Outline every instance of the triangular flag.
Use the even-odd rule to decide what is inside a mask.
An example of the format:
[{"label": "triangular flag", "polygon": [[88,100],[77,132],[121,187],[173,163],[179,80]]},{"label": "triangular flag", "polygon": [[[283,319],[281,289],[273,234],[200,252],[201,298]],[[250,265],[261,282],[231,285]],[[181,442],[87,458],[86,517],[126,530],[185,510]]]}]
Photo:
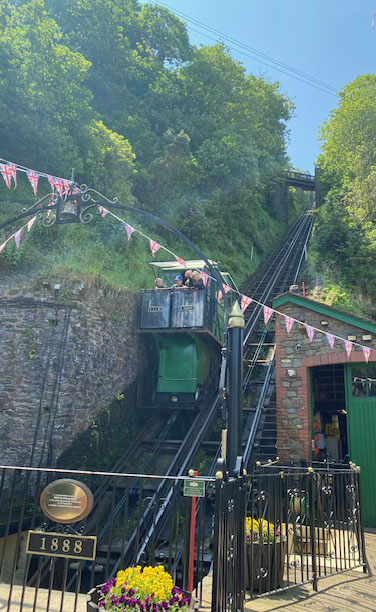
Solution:
[{"label": "triangular flag", "polygon": [[14,237],[17,249],[21,248],[20,247],[20,245],[22,234],[22,227],[21,229],[17,231],[14,235]]},{"label": "triangular flag", "polygon": [[309,338],[310,341],[312,342],[314,335],[315,330],[314,329],[313,327],[307,324],[306,323],[306,328],[307,334]]},{"label": "triangular flag", "polygon": [[285,320],[287,333],[289,334],[291,330],[294,323],[294,319],[289,316],[285,315]]},{"label": "triangular flag", "polygon": [[186,261],[181,258],[177,256],[175,256],[175,258],[179,264],[180,264],[184,267],[185,267],[186,269],[187,265]]},{"label": "triangular flag", "polygon": [[219,303],[221,301],[222,297],[222,292],[223,291],[219,290],[217,296],[217,302]]},{"label": "triangular flag", "polygon": [[27,228],[29,232],[30,231],[33,225],[36,220],[36,216],[35,216],[31,218],[27,224]]},{"label": "triangular flag", "polygon": [[231,290],[231,287],[229,285],[225,284],[224,283],[223,287],[226,294]]},{"label": "triangular flag", "polygon": [[27,171],[27,175],[33,190],[35,198],[37,196],[37,192],[39,176],[37,173],[32,170],[28,170],[30,171]]},{"label": "triangular flag", "polygon": [[10,163],[9,161],[8,166],[9,170],[11,173],[14,182],[14,186],[16,189],[17,185],[17,167],[14,163]]},{"label": "triangular flag", "polygon": [[153,258],[154,257],[156,252],[161,248],[161,245],[160,245],[156,242],[150,239],[149,240],[149,244],[152,254]]},{"label": "triangular flag", "polygon": [[345,345],[347,356],[347,357],[351,357],[350,356],[352,349],[353,343],[351,341],[347,340],[345,340]]},{"label": "triangular flag", "polygon": [[63,197],[64,189],[65,188],[64,183],[61,179],[54,178],[54,185],[56,188],[60,196]]},{"label": "triangular flag", "polygon": [[206,272],[202,271],[201,274],[204,286],[206,287],[208,282],[209,275]]},{"label": "triangular flag", "polygon": [[133,227],[127,223],[124,224],[124,225],[126,229],[127,234],[127,238],[128,242],[130,240],[133,233],[135,232],[135,228]]},{"label": "triangular flag", "polygon": [[362,346],[362,348],[366,362],[368,363],[371,351],[371,348],[366,346]]},{"label": "triangular flag", "polygon": [[103,218],[109,213],[109,210],[102,206],[99,206],[98,209],[100,213]]},{"label": "triangular flag", "polygon": [[9,189],[11,189],[11,184],[12,174],[7,164],[0,164],[0,171],[5,181],[8,188]]},{"label": "triangular flag", "polygon": [[333,335],[329,333],[326,333],[326,337],[331,348],[332,350],[333,348],[335,339]]},{"label": "triangular flag", "polygon": [[241,310],[243,314],[247,308],[252,301],[253,300],[249,297],[245,295],[242,295],[241,298]]},{"label": "triangular flag", "polygon": [[264,321],[265,325],[267,324],[272,315],[274,311],[273,309],[267,306],[263,306]]}]

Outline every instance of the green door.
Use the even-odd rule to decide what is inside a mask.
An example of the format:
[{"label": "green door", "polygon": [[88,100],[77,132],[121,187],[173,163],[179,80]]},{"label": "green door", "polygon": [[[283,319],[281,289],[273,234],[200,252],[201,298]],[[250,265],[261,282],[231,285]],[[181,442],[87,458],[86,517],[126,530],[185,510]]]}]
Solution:
[{"label": "green door", "polygon": [[360,364],[346,364],[345,370],[348,439],[350,460],[361,467],[361,483],[364,524],[369,527],[376,527],[376,364],[358,363]]}]

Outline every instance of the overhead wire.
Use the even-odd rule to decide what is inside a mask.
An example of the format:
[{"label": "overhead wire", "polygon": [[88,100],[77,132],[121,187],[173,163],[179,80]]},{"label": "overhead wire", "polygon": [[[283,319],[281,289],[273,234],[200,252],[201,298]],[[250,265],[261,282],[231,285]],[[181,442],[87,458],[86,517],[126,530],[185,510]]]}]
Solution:
[{"label": "overhead wire", "polygon": [[[264,53],[224,33],[194,18],[187,15],[181,11],[172,7],[165,3],[158,0],[149,0],[154,4],[160,5],[172,11],[187,22],[195,25],[233,44],[235,44],[241,49],[237,49],[228,45],[230,49],[257,61],[262,64],[267,66],[295,79],[305,84],[315,88],[323,92],[338,97],[338,88],[312,76]],[[211,40],[218,42],[218,38],[214,38],[206,33],[196,29],[187,24],[188,29],[205,36]]]}]

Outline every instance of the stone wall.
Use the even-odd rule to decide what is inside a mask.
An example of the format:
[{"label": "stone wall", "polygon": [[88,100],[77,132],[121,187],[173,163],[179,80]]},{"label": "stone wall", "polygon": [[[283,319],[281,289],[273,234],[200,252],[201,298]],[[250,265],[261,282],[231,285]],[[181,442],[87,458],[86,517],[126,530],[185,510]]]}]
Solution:
[{"label": "stone wall", "polygon": [[107,407],[117,394],[121,394],[136,378],[140,365],[140,336],[136,333],[138,296],[134,292],[90,287],[83,283],[65,283],[56,293],[48,282],[37,281],[32,285],[18,282],[7,285],[0,282],[0,462],[4,464],[27,465],[54,465],[60,454],[68,448],[77,434],[88,428],[97,415]]},{"label": "stone wall", "polygon": [[[336,339],[332,350],[324,334],[316,332],[311,343],[308,337],[305,328],[294,323],[291,332],[287,334],[284,318],[277,314],[276,319],[276,377],[277,399],[277,443],[278,455],[282,461],[298,462],[311,460],[311,422],[309,390],[309,368],[314,366],[354,362],[365,362],[361,347],[354,347],[350,358],[347,357],[343,341]],[[346,338],[349,334],[357,336],[357,341],[362,343],[361,337],[365,332],[360,328],[351,326],[334,318],[321,315],[313,311],[294,304],[290,303],[280,306],[278,310],[296,319],[322,329],[321,320],[325,319],[329,322],[326,330],[330,333]],[[372,342],[363,342],[371,347],[376,347],[376,341],[374,337]],[[292,377],[287,373],[291,370]]]}]

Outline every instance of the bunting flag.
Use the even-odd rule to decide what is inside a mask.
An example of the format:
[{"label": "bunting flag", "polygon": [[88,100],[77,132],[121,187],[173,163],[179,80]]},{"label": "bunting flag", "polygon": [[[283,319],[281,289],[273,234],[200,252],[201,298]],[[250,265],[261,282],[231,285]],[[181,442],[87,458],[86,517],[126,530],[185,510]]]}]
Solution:
[{"label": "bunting flag", "polygon": [[376,12],[375,12],[372,22],[372,29],[375,29],[376,27]]},{"label": "bunting flag", "polygon": [[329,333],[325,333],[326,337],[331,348],[332,350],[334,346],[334,341],[335,339],[333,335]]},{"label": "bunting flag", "polygon": [[0,164],[0,171],[3,177],[8,188],[9,189],[11,189],[12,172],[10,170],[8,165],[6,164]]},{"label": "bunting flag", "polygon": [[50,176],[52,175],[47,175],[47,177],[46,177],[48,181],[49,182],[53,192],[55,189],[55,181],[54,177]]},{"label": "bunting flag", "polygon": [[62,179],[63,187],[64,187],[63,192],[64,200],[66,200],[66,199],[70,193],[71,188],[71,184],[68,180],[64,179]]},{"label": "bunting flag", "polygon": [[219,290],[217,296],[217,302],[219,303],[221,301],[222,297],[222,292],[223,291]]},{"label": "bunting flag", "polygon": [[226,294],[231,290],[231,287],[229,285],[225,284],[224,283],[223,287]]},{"label": "bunting flag", "polygon": [[54,179],[54,185],[60,196],[63,197],[64,189],[64,184],[62,180],[55,178]]},{"label": "bunting flag", "polygon": [[129,241],[131,238],[133,233],[134,233],[135,230],[136,229],[127,223],[126,223],[124,224],[126,229],[127,235],[127,240]]},{"label": "bunting flag", "polygon": [[14,163],[8,162],[8,167],[14,182],[14,188],[18,187],[17,186],[17,167]]},{"label": "bunting flag", "polygon": [[313,327],[307,324],[305,324],[308,337],[311,342],[313,341],[314,333],[315,331]]},{"label": "bunting flag", "polygon": [[208,282],[209,275],[206,272],[202,271],[201,274],[204,286],[206,287]]},{"label": "bunting flag", "polygon": [[273,309],[265,305],[263,307],[264,321],[265,325],[267,324],[272,315],[273,315],[274,311]]},{"label": "bunting flag", "polygon": [[35,216],[29,220],[27,224],[27,228],[29,232],[30,231],[32,227],[36,220],[36,216]]},{"label": "bunting flag", "polygon": [[158,243],[151,239],[149,239],[149,243],[150,249],[152,253],[153,258],[154,257],[156,252],[161,248],[161,244],[160,246]]},{"label": "bunting flag", "polygon": [[102,206],[99,206],[98,209],[100,213],[103,218],[109,213],[109,210]]},{"label": "bunting flag", "polygon": [[289,316],[285,315],[285,320],[287,333],[289,334],[291,330],[294,323],[294,319],[293,319]]},{"label": "bunting flag", "polygon": [[29,170],[27,174],[28,178],[33,189],[34,194],[35,198],[37,195],[37,191],[38,185],[39,175],[32,170]]},{"label": "bunting flag", "polygon": [[362,346],[363,353],[366,361],[368,363],[371,351],[371,348],[367,346]]},{"label": "bunting flag", "polygon": [[249,297],[243,294],[241,296],[241,310],[243,314],[253,300]]},{"label": "bunting flag", "polygon": [[186,261],[181,258],[180,257],[175,255],[175,258],[179,264],[180,264],[184,267],[185,267],[186,269],[187,265]]},{"label": "bunting flag", "polygon": [[17,249],[21,248],[20,247],[20,245],[22,234],[22,227],[21,229],[17,231],[14,235],[14,237]]},{"label": "bunting flag", "polygon": [[350,341],[349,340],[345,340],[345,345],[347,356],[349,359],[352,349],[353,343]]}]

